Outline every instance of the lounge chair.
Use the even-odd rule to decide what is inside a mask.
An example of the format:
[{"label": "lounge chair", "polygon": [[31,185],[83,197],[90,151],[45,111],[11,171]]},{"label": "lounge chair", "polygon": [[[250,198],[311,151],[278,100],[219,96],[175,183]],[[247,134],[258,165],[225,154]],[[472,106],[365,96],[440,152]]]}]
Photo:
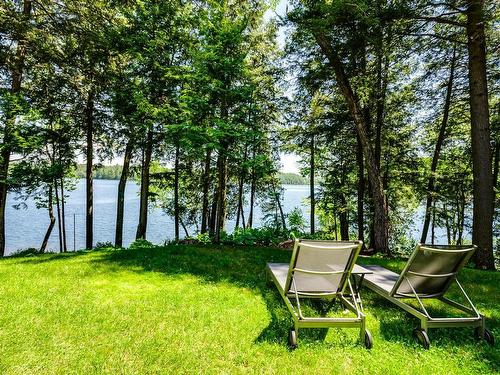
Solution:
[{"label": "lounge chair", "polygon": [[[372,338],[365,326],[365,320],[359,295],[353,288],[350,278],[357,257],[362,245],[361,241],[350,242],[301,240],[296,239],[290,263],[267,263],[268,274],[276,286],[293,317],[294,327],[290,329],[288,338],[291,348],[296,348],[299,329],[306,328],[327,328],[336,327],[359,328],[361,340],[367,348],[372,348]],[[305,317],[301,308],[300,300],[306,298],[320,298],[333,300],[338,299],[346,308],[354,313],[355,317]]]},{"label": "lounge chair", "polygon": [[[485,328],[485,319],[477,310],[456,277],[460,271],[466,264],[476,249],[475,245],[460,246],[428,245],[418,244],[400,275],[377,265],[362,266],[373,273],[364,276],[364,285],[409,313],[420,319],[420,326],[414,329],[413,334],[427,350],[431,346],[427,332],[430,328],[465,327],[475,327],[477,336],[485,339],[489,344],[494,344],[494,338],[491,332]],[[424,299],[438,299],[447,305],[466,313],[467,317],[431,317],[423,302]],[[445,297],[446,293],[454,282],[456,284],[468,306]],[[414,300],[419,307],[411,305],[404,300]]]}]

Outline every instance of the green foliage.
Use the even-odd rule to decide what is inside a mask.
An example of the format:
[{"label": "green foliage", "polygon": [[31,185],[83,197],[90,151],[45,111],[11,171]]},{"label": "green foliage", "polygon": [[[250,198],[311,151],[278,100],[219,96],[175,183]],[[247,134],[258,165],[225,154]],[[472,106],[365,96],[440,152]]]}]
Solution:
[{"label": "green foliage", "polygon": [[134,250],[139,250],[154,247],[154,245],[150,242],[145,239],[139,238],[140,239],[136,239],[131,245],[130,243],[129,249]]},{"label": "green foliage", "polygon": [[[221,232],[221,243],[228,245],[243,246],[264,246],[275,245],[289,238],[288,232],[276,231],[276,228],[268,227],[262,227],[260,228],[237,228],[231,233]],[[202,244],[208,245],[213,243],[213,239],[206,233],[197,235],[197,241]]]},{"label": "green foliage", "polygon": [[106,242],[97,242],[94,247],[95,250],[99,250],[106,249],[115,248],[114,244],[108,241]]},{"label": "green foliage", "polygon": [[295,173],[284,173],[280,172],[282,173],[278,173],[278,177],[282,185],[306,185],[310,182],[307,178]]},{"label": "green foliage", "polygon": [[[94,179],[99,179],[116,180],[120,179],[122,171],[122,165],[101,165],[94,168],[93,175]],[[86,175],[86,164],[78,164],[75,171],[76,177],[80,179],[84,179]]]},{"label": "green foliage", "polygon": [[20,249],[9,256],[14,257],[30,257],[38,255],[43,254],[39,249],[33,248],[27,248],[25,249]]},{"label": "green foliage", "polygon": [[206,244],[204,245],[210,244],[212,243],[212,239],[210,237],[208,233],[199,233],[196,238],[201,244]]},{"label": "green foliage", "polygon": [[294,207],[287,217],[289,230],[295,233],[300,233],[304,231],[306,226],[306,222],[301,208],[299,207]]},{"label": "green foliage", "polygon": [[230,245],[246,245],[267,246],[271,244],[275,244],[279,242],[284,238],[284,234],[276,231],[274,228],[264,227],[262,228],[255,228],[237,229],[231,234],[226,236],[222,241],[224,243]]}]

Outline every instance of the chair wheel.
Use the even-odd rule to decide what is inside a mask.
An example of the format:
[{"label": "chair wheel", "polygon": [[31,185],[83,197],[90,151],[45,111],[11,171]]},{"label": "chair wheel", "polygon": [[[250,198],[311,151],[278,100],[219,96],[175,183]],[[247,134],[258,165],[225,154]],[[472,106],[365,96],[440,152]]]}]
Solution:
[{"label": "chair wheel", "polygon": [[[485,328],[484,331],[484,339],[489,345],[494,346],[494,342],[495,343],[494,337],[491,331]],[[480,331],[480,327],[477,327],[475,330],[475,334],[477,338],[481,338]]]},{"label": "chair wheel", "polygon": [[420,328],[415,328],[413,331],[413,335],[420,343],[424,348],[425,349],[429,349],[430,347],[430,341],[426,331]]},{"label": "chair wheel", "polygon": [[289,331],[288,339],[288,343],[290,347],[292,350],[297,348],[297,335],[295,329],[291,328]]},{"label": "chair wheel", "polygon": [[368,330],[365,330],[364,339],[364,344],[367,349],[371,349],[373,346],[373,340],[371,334]]}]

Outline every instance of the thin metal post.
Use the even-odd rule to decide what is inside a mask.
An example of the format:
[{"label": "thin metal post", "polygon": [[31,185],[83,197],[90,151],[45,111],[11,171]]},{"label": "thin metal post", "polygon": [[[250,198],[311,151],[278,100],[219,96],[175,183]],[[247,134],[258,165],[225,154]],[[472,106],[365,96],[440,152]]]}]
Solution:
[{"label": "thin metal post", "polygon": [[73,217],[73,243],[74,251],[76,251],[76,215],[74,212]]}]

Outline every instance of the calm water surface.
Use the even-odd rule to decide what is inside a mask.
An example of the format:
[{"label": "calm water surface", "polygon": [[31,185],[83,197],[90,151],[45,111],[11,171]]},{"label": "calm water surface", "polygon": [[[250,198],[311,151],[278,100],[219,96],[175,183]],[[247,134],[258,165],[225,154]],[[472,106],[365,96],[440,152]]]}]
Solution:
[{"label": "calm water surface", "polygon": [[[7,255],[21,249],[32,247],[39,248],[49,222],[47,209],[37,209],[33,200],[27,200],[25,209],[15,209],[13,206],[19,203],[14,194],[9,194],[6,215],[6,251]],[[113,242],[114,238],[116,214],[116,204],[118,180],[94,180],[94,242]],[[68,250],[85,248],[85,180],[79,180],[76,189],[68,193],[66,204],[66,219]],[[123,238],[125,247],[133,242],[137,228],[139,209],[139,187],[133,180],[127,184],[125,195],[125,209]],[[156,244],[160,244],[174,237],[174,225],[173,218],[165,214],[161,209],[152,208],[148,215],[147,239]],[[307,201],[309,194],[309,185],[284,185],[284,196],[283,205],[285,213],[289,213],[296,206],[301,208],[308,224],[309,212]],[[422,224],[423,208],[418,211],[413,219],[414,225],[410,234],[415,240],[419,240]],[[58,249],[58,232],[56,223],[49,242],[48,249],[54,251]],[[258,204],[254,210],[254,227],[260,227],[263,222],[262,213]],[[437,240],[444,244],[446,236],[443,229],[437,228]],[[225,230],[232,231],[235,221],[230,219]],[[248,215],[248,206],[245,210],[246,218]],[[194,228],[191,228],[191,235],[195,234]],[[185,234],[181,227],[181,236]]]},{"label": "calm water surface", "polygon": [[[19,203],[14,194],[9,194],[6,215],[6,249],[8,254],[20,249],[32,247],[39,247],[49,223],[47,209],[37,209],[33,200],[27,200],[25,209],[15,210],[12,206]],[[94,180],[94,242],[114,241],[116,213],[116,205],[118,180]],[[85,181],[81,180],[76,184],[76,189],[68,193],[66,204],[66,217],[67,239],[69,251],[75,246],[80,249],[85,247]],[[134,240],[137,227],[139,211],[139,186],[131,180],[127,185],[125,194],[124,235],[124,246],[128,246]],[[151,209],[148,216],[147,240],[159,244],[174,237],[174,225],[173,218],[164,214],[161,209]],[[309,187],[305,185],[284,185],[284,210],[287,214],[295,207],[301,207],[304,211],[304,216],[308,217],[307,206],[304,201],[309,196]],[[52,250],[58,249],[58,232],[56,223],[50,239],[48,248]],[[254,210],[254,223],[256,227],[262,224],[262,213],[258,205]],[[230,220],[226,226],[229,231],[234,228],[234,221]],[[245,210],[245,215],[248,216],[248,206]],[[75,217],[76,225],[72,224]],[[185,233],[181,229],[181,236]]]}]

